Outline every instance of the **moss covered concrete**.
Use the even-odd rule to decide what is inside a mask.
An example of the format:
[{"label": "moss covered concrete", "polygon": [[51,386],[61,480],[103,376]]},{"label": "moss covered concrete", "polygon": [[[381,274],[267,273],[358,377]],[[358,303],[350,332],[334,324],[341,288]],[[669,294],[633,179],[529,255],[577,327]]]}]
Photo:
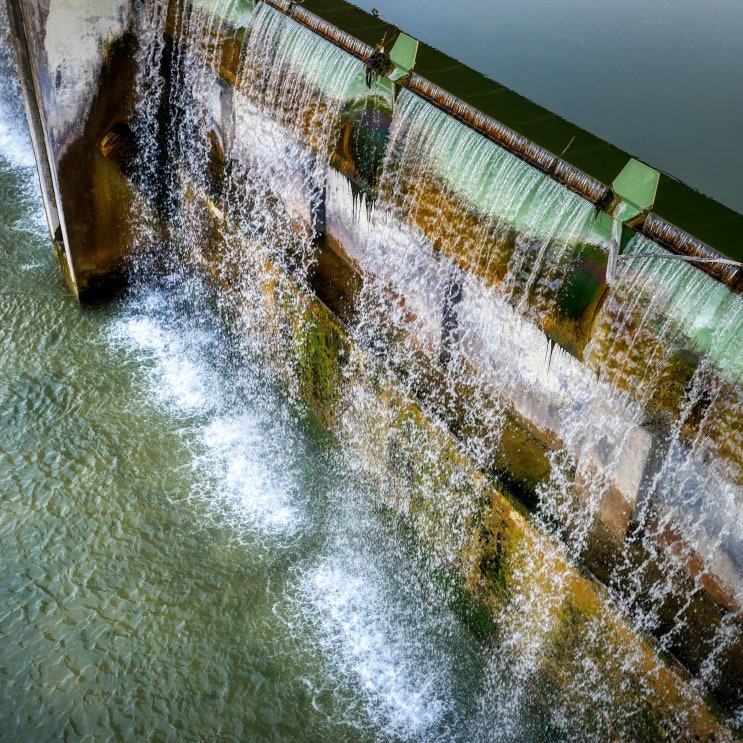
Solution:
[{"label": "moss covered concrete", "polygon": [[[243,244],[238,252],[221,241],[224,227],[203,208],[200,217],[214,222],[211,243],[191,256],[207,266],[230,303],[234,303],[236,321],[244,323],[293,398],[309,408],[324,428],[339,438],[364,477],[375,485],[377,507],[391,513],[412,533],[433,574],[440,570],[455,587],[450,604],[485,642],[496,641],[501,649],[520,659],[511,671],[548,707],[553,706],[572,718],[572,729],[585,731],[587,738],[650,740],[730,740],[729,734],[679,670],[658,657],[651,644],[628,625],[599,584],[581,574],[563,553],[559,543],[536,528],[464,455],[446,427],[426,414],[373,360],[351,342],[340,320],[303,284],[285,273],[260,246]],[[245,294],[246,279],[255,291]]]}]

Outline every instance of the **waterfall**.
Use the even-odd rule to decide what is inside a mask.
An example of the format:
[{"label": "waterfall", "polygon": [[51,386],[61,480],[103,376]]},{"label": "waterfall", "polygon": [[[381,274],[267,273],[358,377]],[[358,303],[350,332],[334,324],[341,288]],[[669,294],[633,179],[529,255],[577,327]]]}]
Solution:
[{"label": "waterfall", "polygon": [[[417,395],[458,431],[462,445],[484,467],[492,463],[513,410],[562,442],[550,456],[550,476],[537,487],[539,513],[547,529],[556,527],[575,556],[595,549],[595,518],[629,531],[630,539],[619,547],[608,580],[618,600],[659,643],[661,649],[676,653],[683,633],[700,631],[689,627],[694,596],[707,590],[729,608],[687,661],[699,668],[703,682],[714,686],[737,656],[724,656],[740,639],[739,623],[741,555],[740,417],[740,298],[692,266],[659,260],[625,268],[617,285],[600,299],[596,318],[588,323],[584,367],[543,334],[556,322],[561,280],[586,250],[604,247],[593,231],[593,206],[435,108],[403,90],[398,98],[376,198],[369,210],[339,181],[332,186],[340,205],[334,218],[353,249],[351,256],[365,279],[355,337],[360,346],[375,348],[411,395]],[[628,252],[664,252],[638,237],[628,246]],[[616,491],[619,482],[633,485],[631,496]],[[432,377],[443,394],[429,390]]]},{"label": "waterfall", "polygon": [[[246,17],[233,0],[193,6],[187,3],[174,4],[160,3],[152,4],[140,20],[143,43],[139,52],[138,105],[134,128],[138,138],[139,175],[145,182],[142,190],[165,211],[172,246],[179,246],[179,259],[207,262],[219,254],[216,272],[229,280],[253,312],[239,320],[256,329],[270,322],[261,309],[265,292],[274,291],[263,269],[265,260],[283,266],[299,284],[305,284],[314,261],[314,242],[322,215],[325,175],[346,90],[364,71],[360,64],[264,3]],[[240,39],[243,46],[231,85],[225,85],[223,65],[225,40]],[[275,339],[256,333],[255,342],[278,352]],[[216,226],[223,236],[218,242],[206,235]],[[162,240],[162,232],[149,230],[150,241]]]},{"label": "waterfall", "polygon": [[[352,257],[367,280],[359,323],[359,342],[369,345],[371,336],[405,339],[387,351],[390,364],[397,369],[420,369],[421,351],[434,366],[441,357],[443,313],[448,312],[447,361],[440,370],[452,404],[465,386],[473,399],[462,407],[475,411],[481,420],[460,422],[460,429],[469,432],[464,443],[484,466],[499,447],[506,409],[515,410],[564,442],[567,459],[563,469],[575,469],[582,458],[584,475],[591,478],[592,506],[575,511],[572,497],[561,513],[561,521],[581,522],[584,536],[612,478],[611,461],[598,470],[591,450],[597,438],[609,439],[616,459],[621,459],[622,443],[637,438],[641,413],[635,403],[612,396],[607,385],[555,344],[532,322],[555,314],[552,280],[572,260],[574,248],[591,233],[592,207],[457,121],[403,91],[399,97],[377,198],[364,234],[369,235]],[[556,517],[559,502],[553,489],[542,496],[543,508]],[[446,309],[452,286],[457,286],[457,302]],[[416,385],[416,377],[409,375],[407,384]],[[567,480],[562,492],[571,489]]]},{"label": "waterfall", "polygon": [[389,150],[379,191],[387,210],[427,237],[435,249],[481,273],[491,281],[502,281],[504,293],[523,308],[531,304],[537,318],[549,310],[548,302],[555,302],[548,289],[563,266],[561,254],[589,235],[593,209],[587,202],[453,118],[406,91],[402,91],[397,102]]},{"label": "waterfall", "polygon": [[[654,259],[626,268],[599,316],[587,354],[588,363],[618,391],[630,389],[642,403],[652,426],[664,424],[661,442],[663,450],[645,503],[639,511],[632,532],[643,556],[627,549],[612,578],[616,591],[641,614],[643,624],[658,635],[662,646],[669,647],[689,629],[691,596],[707,590],[731,610],[708,636],[698,639],[698,661],[703,681],[717,684],[732,661],[725,652],[740,641],[741,629],[735,618],[743,606],[739,576],[743,567],[742,513],[743,495],[741,432],[743,401],[741,394],[741,329],[743,325],[742,299],[696,269]],[[627,250],[663,253],[642,238],[636,238]],[[661,619],[673,612],[674,622]]]},{"label": "waterfall", "polygon": [[[739,643],[743,435],[741,299],[688,265],[660,260],[623,263],[616,286],[605,287],[606,248],[592,204],[405,89],[388,99],[381,88],[366,88],[364,64],[263,2],[243,16],[236,0],[199,3],[151,3],[138,15],[137,106],[133,123],[142,213],[157,213],[166,226],[143,216],[143,241],[167,241],[168,267],[205,266],[224,290],[217,300],[239,329],[236,341],[269,358],[291,394],[299,399],[309,363],[302,333],[322,347],[321,333],[341,334],[334,324],[319,329],[315,289],[321,253],[334,246],[356,283],[342,330],[349,340],[335,390],[315,382],[311,394],[335,400],[344,449],[353,467],[379,486],[379,504],[403,513],[424,537],[435,569],[467,571],[475,521],[493,505],[483,505],[484,478],[471,476],[468,461],[504,487],[523,481],[523,498],[544,538],[524,538],[504,606],[492,608],[506,651],[494,664],[493,678],[511,674],[515,700],[541,684],[544,663],[553,661],[552,678],[561,677],[550,653],[566,614],[571,560],[584,568],[596,546],[597,525],[611,533],[613,553],[603,579],[618,606],[671,654],[688,628],[691,599],[705,591],[726,607],[691,659],[701,691],[717,688],[736,658],[727,653]],[[618,610],[608,604],[580,629],[587,643],[570,662],[576,694],[598,720],[627,735],[640,716],[608,682],[608,672],[663,677],[662,661],[648,662],[636,635],[628,633],[620,656],[597,666],[591,653],[618,626]],[[331,165],[351,110],[368,98],[391,108],[391,127],[375,188],[354,182]],[[555,729],[576,732],[574,700],[546,700]],[[688,709],[666,727],[681,735],[697,707],[681,692]],[[648,704],[657,692],[649,682],[637,682],[636,698]],[[659,250],[637,236],[627,250],[644,253]],[[237,67],[225,72],[225,55],[240,46]],[[446,450],[445,467],[434,452]]]}]

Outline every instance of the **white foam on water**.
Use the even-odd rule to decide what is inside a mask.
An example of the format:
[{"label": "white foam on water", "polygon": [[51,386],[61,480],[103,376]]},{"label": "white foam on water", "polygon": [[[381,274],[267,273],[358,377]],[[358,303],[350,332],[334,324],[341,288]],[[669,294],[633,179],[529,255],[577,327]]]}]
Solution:
[{"label": "white foam on water", "polygon": [[[7,162],[16,167],[25,168],[35,167],[35,160],[20,104],[20,90],[15,80],[8,78],[0,81],[0,154]],[[4,36],[0,33],[0,74],[13,74],[14,65],[10,58],[10,52],[3,46]],[[0,21],[6,20],[0,15]]]},{"label": "white foam on water", "polygon": [[150,380],[157,395],[161,400],[173,403],[182,412],[198,412],[209,409],[212,405],[209,393],[209,386],[208,374],[199,362],[192,359],[190,350],[181,338],[166,328],[154,318],[143,316],[127,316],[117,323],[113,333],[114,338],[139,354],[148,358],[154,364],[150,369]]},{"label": "white foam on water", "polygon": [[[442,639],[458,635],[446,610],[440,614],[426,604],[426,592],[395,580],[369,553],[368,534],[374,528],[353,510],[351,495],[339,493],[335,502],[344,504],[334,516],[335,534],[318,562],[299,574],[298,611],[314,625],[312,653],[319,647],[332,666],[341,689],[353,691],[362,701],[364,711],[360,725],[373,724],[384,740],[450,740],[442,735],[457,712],[450,657],[442,647]],[[144,361],[146,390],[161,407],[188,414],[190,423],[182,430],[194,443],[195,495],[212,504],[231,522],[272,538],[292,536],[306,528],[312,512],[305,505],[298,455],[291,429],[251,398],[250,391],[239,401],[240,379],[226,379],[214,370],[208,354],[214,340],[209,330],[184,329],[183,317],[176,319],[165,293],[151,293],[135,301],[133,309],[113,325],[112,339]]]},{"label": "white foam on water", "polygon": [[266,533],[279,533],[290,534],[296,532],[302,520],[297,508],[292,503],[292,495],[296,488],[290,463],[278,461],[280,455],[273,448],[269,433],[256,417],[247,412],[240,415],[215,418],[203,430],[203,441],[206,451],[201,458],[202,465],[217,478],[220,495],[227,500],[235,512]]},{"label": "white foam on water", "polygon": [[13,166],[21,168],[35,168],[35,160],[29,139],[22,122],[18,120],[5,101],[0,95],[0,155]]},{"label": "white foam on water", "polygon": [[173,323],[167,319],[167,300],[162,294],[149,294],[136,301],[134,309],[115,323],[111,331],[111,338],[115,345],[126,348],[144,362],[147,385],[146,390],[166,411],[189,417],[189,424],[182,430],[194,443],[193,465],[197,480],[193,491],[226,507],[232,517],[265,534],[290,534],[296,531],[302,519],[293,499],[298,490],[295,466],[277,422],[253,408],[250,400],[228,404],[222,390],[231,387],[208,362],[215,338],[211,331],[182,327],[182,322]]},{"label": "white foam on water", "polygon": [[383,732],[396,740],[431,739],[454,704],[446,695],[448,669],[436,665],[436,656],[427,654],[420,644],[427,641],[398,614],[381,575],[370,565],[351,567],[347,556],[327,558],[321,565],[305,576],[302,591],[309,600],[319,621],[326,651],[343,675],[350,677],[366,701],[367,711]]}]

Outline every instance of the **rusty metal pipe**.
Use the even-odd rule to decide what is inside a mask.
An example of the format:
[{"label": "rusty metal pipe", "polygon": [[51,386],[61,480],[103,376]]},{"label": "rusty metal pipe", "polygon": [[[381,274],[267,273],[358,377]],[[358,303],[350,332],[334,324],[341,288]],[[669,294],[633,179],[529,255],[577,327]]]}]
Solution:
[{"label": "rusty metal pipe", "polygon": [[266,4],[287,15],[348,53],[366,63],[374,52],[374,48],[333,25],[289,0],[262,0]]},{"label": "rusty metal pipe", "polygon": [[531,165],[558,181],[572,191],[599,207],[605,206],[611,198],[611,191],[608,187],[521,135],[435,84],[413,72],[405,85],[408,89]]},{"label": "rusty metal pipe", "polygon": [[[412,92],[552,178],[601,209],[606,209],[613,197],[611,189],[607,186],[437,85],[412,71],[409,76],[397,82]],[[676,253],[705,260],[697,266],[736,291],[743,291],[743,269],[725,262],[725,256],[696,238],[651,212],[637,231],[652,241]],[[287,15],[348,53],[367,64],[375,49],[289,0],[261,0],[275,9]]]},{"label": "rusty metal pipe", "polygon": [[642,234],[654,242],[679,254],[700,259],[706,262],[698,264],[700,268],[737,291],[743,290],[743,269],[728,262],[725,256],[703,242],[651,212],[646,218],[643,224],[637,229]]}]

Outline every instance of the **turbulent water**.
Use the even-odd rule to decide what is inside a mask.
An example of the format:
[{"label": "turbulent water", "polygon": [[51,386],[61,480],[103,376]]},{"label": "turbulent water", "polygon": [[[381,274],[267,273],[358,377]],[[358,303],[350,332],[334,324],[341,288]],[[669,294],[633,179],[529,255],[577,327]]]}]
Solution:
[{"label": "turbulent water", "polygon": [[[540,487],[537,519],[546,530],[561,521],[569,550],[580,555],[613,472],[611,461],[585,477],[593,491],[577,509],[571,479],[598,438],[620,454],[643,420],[639,401],[617,392],[625,372],[633,385],[632,339],[610,356],[622,358],[616,371],[603,362],[602,335],[588,345],[589,370],[550,342],[531,320],[547,318],[569,246],[591,229],[592,207],[405,91],[400,95],[375,207],[365,207],[328,165],[344,103],[364,66],[262,4],[256,11],[229,97],[230,121],[225,122],[216,86],[217,46],[209,47],[232,3],[174,17],[176,45],[164,42],[165,5],[153,2],[139,13],[135,117],[141,201],[132,213],[142,250],[165,256],[168,269],[149,276],[145,259],[127,296],[85,309],[73,302],[53,262],[7,49],[0,92],[1,286],[0,534],[4,558],[0,583],[0,735],[12,740],[103,738],[131,739],[504,741],[577,739],[613,721],[612,735],[632,736],[640,709],[616,707],[623,692],[595,663],[590,648],[572,658],[576,674],[567,701],[537,682],[543,650],[556,629],[565,594],[562,546],[545,541],[519,561],[497,641],[474,636],[464,623],[457,594],[386,511],[371,506],[385,501],[355,458],[353,443],[376,400],[349,398],[344,447],[328,439],[294,394],[286,374],[278,381],[261,360],[282,352],[263,298],[276,290],[264,266],[279,263],[292,277],[299,309],[316,259],[314,237],[325,189],[348,206],[363,253],[351,256],[366,274],[356,323],[348,328],[359,347],[369,349],[404,329],[417,343],[388,348],[387,371],[414,370],[421,352],[440,365],[453,393],[472,368],[497,372],[471,394],[482,399],[487,435],[461,444],[477,462],[498,446],[507,405],[497,402],[523,386],[560,406],[556,431],[566,446],[552,455],[552,478]],[[683,502],[666,508],[671,526],[686,512],[694,486],[707,438],[695,449],[671,439],[657,489]],[[628,561],[608,581],[617,598],[645,629],[654,630],[656,606],[640,617],[630,592],[642,577]],[[231,164],[215,205],[210,195],[208,140]],[[702,669],[702,684],[717,674],[717,657],[738,632],[733,624],[721,626]],[[495,280],[467,274],[446,253],[454,247],[488,270],[500,260],[507,268]],[[624,337],[632,320],[608,303],[598,326],[610,339]],[[629,641],[615,661],[628,674],[643,663],[639,641]],[[231,286],[226,298],[215,294],[197,266],[202,258]],[[590,644],[616,625],[609,607],[586,632]],[[704,539],[721,542],[733,531],[705,513]],[[736,366],[736,348],[711,339],[715,364]],[[201,238],[200,224],[221,224],[221,256]],[[682,733],[695,701],[692,693],[665,730]],[[152,203],[170,212],[166,231],[149,224]],[[165,137],[157,137],[164,102],[172,118]],[[176,80],[168,87],[159,72],[164,56]],[[655,694],[652,684],[632,691],[642,704]],[[395,291],[406,298],[405,312],[389,298]],[[621,277],[628,285],[644,284],[627,270]],[[726,499],[735,514],[736,485]]]},{"label": "turbulent water", "polygon": [[534,702],[522,700],[517,708],[498,707],[493,698],[506,699],[509,682],[493,675],[493,651],[473,638],[420,567],[404,537],[364,504],[364,484],[350,476],[333,446],[275,391],[271,378],[254,358],[236,353],[221,320],[193,280],[175,274],[117,301],[87,308],[76,305],[55,266],[36,183],[33,161],[6,49],[0,103],[0,394],[0,739],[12,741],[99,739],[142,740],[473,740],[550,738],[551,727]]}]

